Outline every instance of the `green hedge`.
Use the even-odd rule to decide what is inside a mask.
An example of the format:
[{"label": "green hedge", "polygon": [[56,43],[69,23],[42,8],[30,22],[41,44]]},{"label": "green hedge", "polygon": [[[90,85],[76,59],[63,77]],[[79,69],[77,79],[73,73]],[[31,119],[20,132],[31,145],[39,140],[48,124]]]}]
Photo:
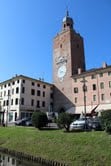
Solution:
[{"label": "green hedge", "polygon": [[111,134],[111,110],[105,110],[107,111],[103,111],[101,114],[101,120],[103,129],[108,133]]}]

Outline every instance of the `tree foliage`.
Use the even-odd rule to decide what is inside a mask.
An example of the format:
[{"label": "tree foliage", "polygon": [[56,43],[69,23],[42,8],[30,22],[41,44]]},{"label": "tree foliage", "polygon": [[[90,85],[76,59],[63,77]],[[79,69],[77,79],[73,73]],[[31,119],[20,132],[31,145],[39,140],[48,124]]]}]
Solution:
[{"label": "tree foliage", "polygon": [[103,111],[101,114],[101,120],[103,128],[103,130],[104,128],[106,132],[111,134],[111,110],[105,110],[107,111]]},{"label": "tree foliage", "polygon": [[57,120],[58,126],[59,126],[66,129],[66,131],[69,131],[70,125],[72,121],[72,116],[70,114],[63,112],[64,113],[60,113]]},{"label": "tree foliage", "polygon": [[32,116],[32,123],[36,128],[41,129],[41,128],[46,126],[48,122],[48,119],[46,114],[42,112],[34,112]]}]

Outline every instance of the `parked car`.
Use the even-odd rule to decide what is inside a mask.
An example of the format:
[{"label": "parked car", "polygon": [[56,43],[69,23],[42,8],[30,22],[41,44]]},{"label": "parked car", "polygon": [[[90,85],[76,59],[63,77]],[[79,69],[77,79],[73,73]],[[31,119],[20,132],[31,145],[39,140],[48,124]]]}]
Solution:
[{"label": "parked car", "polygon": [[91,129],[96,130],[102,130],[102,127],[101,122],[99,118],[95,118],[93,119],[92,120],[91,125]]},{"label": "parked car", "polygon": [[84,130],[86,126],[87,129],[87,120],[84,119],[86,118],[82,118],[77,120],[76,120],[71,123],[70,126],[70,131],[77,130]]},{"label": "parked car", "polygon": [[31,119],[27,121],[26,121],[25,125],[28,126],[32,126],[32,120]]},{"label": "parked car", "polygon": [[21,126],[25,126],[27,121],[31,120],[29,119],[31,118],[22,118],[24,119],[20,119],[16,121],[15,120],[15,125]]},{"label": "parked car", "polygon": [[99,119],[100,118],[94,118],[86,117],[86,121],[85,118],[81,118],[72,122],[70,125],[70,131],[77,130],[83,130],[87,129],[88,130],[93,130],[91,129],[96,130],[101,130],[101,123]]}]

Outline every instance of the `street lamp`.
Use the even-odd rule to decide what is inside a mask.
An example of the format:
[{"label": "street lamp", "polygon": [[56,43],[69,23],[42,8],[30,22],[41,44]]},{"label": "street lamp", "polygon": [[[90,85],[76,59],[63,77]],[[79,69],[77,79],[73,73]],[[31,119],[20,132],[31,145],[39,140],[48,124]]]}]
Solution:
[{"label": "street lamp", "polygon": [[85,122],[85,131],[86,129],[86,94],[87,88],[86,84],[87,80],[86,81],[84,76],[82,81],[81,81],[83,84],[83,91],[84,95],[83,99],[84,103],[84,110]]}]

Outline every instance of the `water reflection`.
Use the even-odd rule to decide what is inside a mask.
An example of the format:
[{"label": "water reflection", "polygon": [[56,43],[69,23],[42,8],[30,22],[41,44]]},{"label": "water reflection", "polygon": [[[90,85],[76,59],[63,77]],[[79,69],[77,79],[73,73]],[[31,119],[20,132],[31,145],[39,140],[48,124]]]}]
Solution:
[{"label": "water reflection", "polygon": [[8,155],[4,154],[0,154],[0,166],[42,166],[42,165],[35,163],[31,162],[27,161],[29,162],[22,160],[24,161],[19,160],[14,157],[12,157]]}]

